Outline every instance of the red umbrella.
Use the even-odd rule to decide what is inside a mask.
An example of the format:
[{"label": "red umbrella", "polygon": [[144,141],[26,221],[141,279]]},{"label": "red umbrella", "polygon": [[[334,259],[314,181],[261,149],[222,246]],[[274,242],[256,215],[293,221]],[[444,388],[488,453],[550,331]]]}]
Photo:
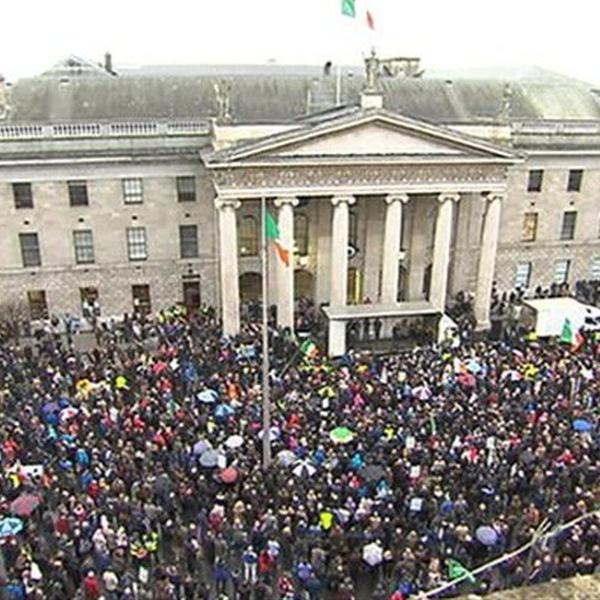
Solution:
[{"label": "red umbrella", "polygon": [[13,501],[10,506],[10,511],[15,514],[21,517],[27,517],[41,504],[41,500],[40,496],[33,494],[23,494]]},{"label": "red umbrella", "polygon": [[220,477],[222,481],[227,484],[231,484],[236,482],[240,473],[236,469],[232,467],[227,467],[229,468],[223,469],[220,473]]},{"label": "red umbrella", "polygon": [[470,373],[461,373],[458,377],[458,382],[463,386],[467,388],[471,388],[475,387],[476,383],[476,380],[474,376]]}]

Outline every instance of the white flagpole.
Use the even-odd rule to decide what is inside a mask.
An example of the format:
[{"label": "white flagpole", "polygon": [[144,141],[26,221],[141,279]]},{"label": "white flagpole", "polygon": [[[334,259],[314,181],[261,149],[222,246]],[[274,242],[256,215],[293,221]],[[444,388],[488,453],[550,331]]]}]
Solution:
[{"label": "white flagpole", "polygon": [[262,441],[263,456],[262,457],[263,469],[268,469],[271,463],[271,451],[270,438],[271,420],[270,416],[269,357],[268,316],[268,286],[267,282],[268,270],[268,260],[266,226],[266,197],[261,197],[262,239],[262,342],[262,430],[263,434]]}]

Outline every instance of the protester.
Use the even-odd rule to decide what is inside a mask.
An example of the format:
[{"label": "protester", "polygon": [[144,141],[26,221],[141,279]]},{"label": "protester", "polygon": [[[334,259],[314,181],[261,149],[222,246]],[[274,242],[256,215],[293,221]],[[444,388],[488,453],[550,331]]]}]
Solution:
[{"label": "protester", "polygon": [[[600,390],[597,349],[589,340],[578,352],[554,342],[464,343],[440,348],[428,345],[400,355],[381,357],[351,354],[336,362],[301,355],[288,365],[296,347],[284,336],[271,365],[272,427],[269,433],[274,464],[262,470],[261,359],[260,330],[250,325],[236,339],[223,339],[215,312],[206,308],[191,314],[176,306],[152,319],[139,313],[101,331],[98,345],[88,352],[76,351],[51,334],[43,337],[32,352],[6,341],[0,348],[1,465],[0,534],[8,598],[215,598],[340,598],[406,598],[448,580],[451,561],[468,571],[530,540],[545,519],[556,525],[593,511],[600,498],[598,423]],[[592,517],[536,546],[532,552],[455,587],[453,592],[488,591],[596,571],[600,563],[600,526]],[[317,322],[313,311],[302,323]]]}]

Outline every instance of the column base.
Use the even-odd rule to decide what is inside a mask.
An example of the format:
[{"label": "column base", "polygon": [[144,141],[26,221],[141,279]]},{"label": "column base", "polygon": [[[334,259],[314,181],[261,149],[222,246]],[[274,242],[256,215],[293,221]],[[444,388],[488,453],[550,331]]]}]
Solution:
[{"label": "column base", "polygon": [[478,332],[482,332],[489,331],[491,328],[491,321],[487,320],[485,321],[477,321],[476,325],[475,326],[475,331]]},{"label": "column base", "polygon": [[329,321],[328,344],[328,353],[329,357],[338,357],[344,355],[346,352],[346,323],[342,321]]}]

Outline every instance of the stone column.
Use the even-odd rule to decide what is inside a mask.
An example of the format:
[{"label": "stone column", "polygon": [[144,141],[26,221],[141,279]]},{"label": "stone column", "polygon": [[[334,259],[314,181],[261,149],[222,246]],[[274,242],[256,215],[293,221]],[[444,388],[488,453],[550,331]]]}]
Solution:
[{"label": "stone column", "polygon": [[385,202],[387,206],[386,210],[383,251],[382,280],[380,302],[387,304],[397,302],[398,292],[399,258],[399,254],[401,247],[401,242],[403,210],[403,205],[407,203],[409,199],[408,195],[404,194],[394,194],[386,197]]},{"label": "stone column", "polygon": [[347,302],[347,283],[348,261],[349,227],[349,206],[355,204],[355,198],[352,196],[335,196],[330,200],[334,207],[332,220],[331,271],[330,306],[344,306]]},{"label": "stone column", "polygon": [[234,200],[221,200],[217,199],[215,203],[218,211],[219,237],[219,251],[221,302],[221,307],[223,326],[223,335],[232,336],[238,334],[240,329],[239,271],[238,266],[238,243],[236,211],[241,205],[240,201]]},{"label": "stone column", "polygon": [[278,223],[280,235],[280,242],[285,249],[289,250],[290,256],[290,265],[286,266],[281,260],[277,259],[277,322],[280,327],[289,327],[293,332],[294,321],[294,207],[298,206],[298,201],[295,197],[277,198],[274,203],[278,210]]},{"label": "stone column", "polygon": [[450,261],[450,252],[454,207],[454,203],[459,201],[459,194],[441,193],[438,198],[439,203],[438,207],[435,231],[432,272],[429,299],[433,306],[443,312],[445,308],[445,304],[447,291],[448,273]]},{"label": "stone column", "polygon": [[482,241],[479,259],[477,282],[474,308],[477,330],[490,329],[490,300],[494,277],[502,203],[504,195],[500,193],[491,193],[486,197],[487,208],[484,218]]}]

